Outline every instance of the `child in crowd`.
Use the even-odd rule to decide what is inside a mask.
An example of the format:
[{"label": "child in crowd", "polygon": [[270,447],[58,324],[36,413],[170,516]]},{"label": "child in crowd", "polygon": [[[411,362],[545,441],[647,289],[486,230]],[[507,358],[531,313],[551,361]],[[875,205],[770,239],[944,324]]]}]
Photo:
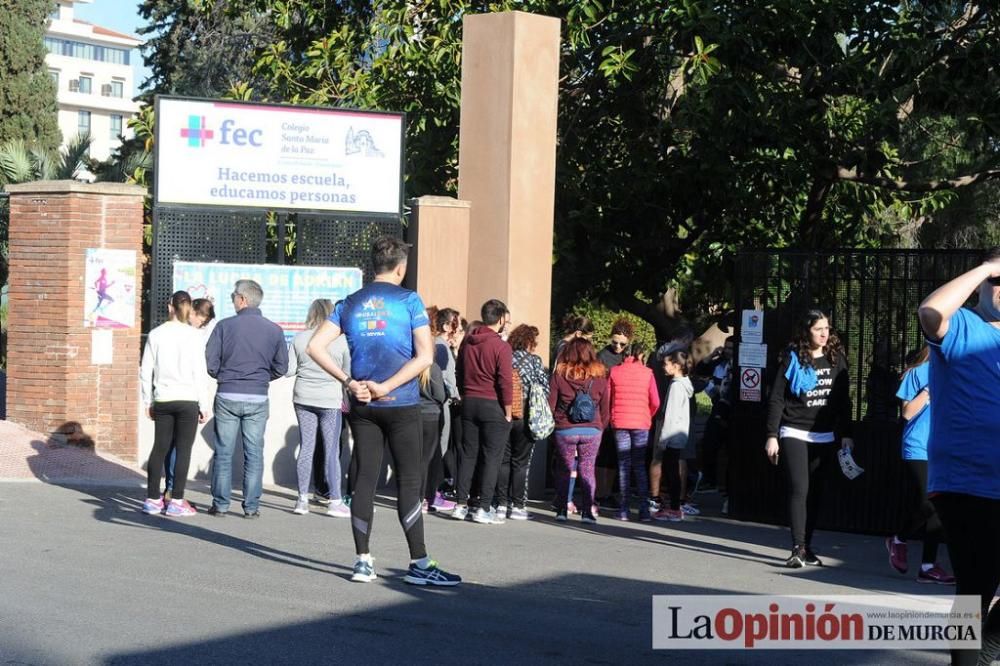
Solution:
[{"label": "child in crowd", "polygon": [[691,359],[688,350],[676,349],[663,357],[663,369],[670,382],[665,401],[663,420],[657,439],[657,446],[650,474],[654,489],[659,489],[661,470],[666,470],[669,498],[669,507],[661,500],[662,509],[653,516],[657,520],[675,522],[683,521],[684,515],[681,505],[682,452],[687,448],[690,432],[690,400],[694,393],[693,385],[688,377],[691,367]]}]

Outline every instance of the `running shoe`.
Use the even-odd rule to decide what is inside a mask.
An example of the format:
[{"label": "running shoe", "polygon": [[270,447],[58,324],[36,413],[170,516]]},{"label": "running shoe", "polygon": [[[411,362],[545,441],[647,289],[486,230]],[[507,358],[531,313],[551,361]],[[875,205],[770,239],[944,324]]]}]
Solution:
[{"label": "running shoe", "polygon": [[326,496],[316,493],[313,497],[313,501],[321,505],[325,506],[330,504],[331,500],[328,496]]},{"label": "running shoe", "polygon": [[193,506],[185,500],[171,499],[168,505],[165,512],[167,516],[176,517],[188,517],[196,515],[197,512]]},{"label": "running shoe", "polygon": [[889,563],[895,570],[901,574],[906,574],[908,570],[908,554],[906,542],[898,543],[893,535],[885,539],[886,548],[889,555]]},{"label": "running shoe", "polygon": [[573,501],[568,501],[566,508],[566,512],[570,514],[576,514],[580,512]]},{"label": "running shoe", "polygon": [[293,513],[297,515],[304,515],[309,513],[309,506],[308,497],[300,495],[297,500],[293,509]]},{"label": "running shoe", "polygon": [[530,519],[530,515],[528,511],[524,508],[512,507],[510,511],[509,519],[514,520],[524,521]]},{"label": "running shoe", "polygon": [[661,508],[661,504],[659,500],[654,498],[651,498],[647,501],[649,510],[653,513],[658,512]]},{"label": "running shoe", "polygon": [[449,587],[459,585],[462,581],[461,577],[457,575],[449,573],[439,568],[436,561],[431,560],[426,568],[421,567],[416,563],[411,563],[407,573],[404,577],[404,581],[411,584],[425,586],[442,586]]},{"label": "running shoe", "polygon": [[492,523],[496,525],[505,524],[506,520],[506,510],[501,508],[495,507],[489,513]]},{"label": "running shoe", "polygon": [[243,515],[243,519],[254,520],[260,518],[260,513],[258,509],[254,511],[245,511]]},{"label": "running shoe", "polygon": [[333,500],[328,507],[326,513],[327,516],[338,518],[351,518],[351,511],[349,507],[341,501]]},{"label": "running shoe", "polygon": [[823,566],[823,562],[816,555],[811,549],[808,545],[804,550],[803,563],[808,566],[815,566],[819,567]]},{"label": "running shoe", "polygon": [[587,524],[595,524],[598,522],[595,513],[584,513],[581,517],[581,522]]},{"label": "running shoe", "polygon": [[680,509],[676,510],[665,508],[655,513],[653,517],[656,521],[675,522],[683,522],[685,513]]},{"label": "running shoe", "polygon": [[628,509],[622,509],[617,511],[615,516],[617,520],[622,521],[626,521],[626,522],[630,520],[630,513]]},{"label": "running shoe", "polygon": [[686,503],[681,506],[681,510],[685,515],[692,516],[696,516],[701,514],[700,510],[697,507],[690,503]]},{"label": "running shoe", "polygon": [[804,566],[805,550],[803,546],[794,546],[789,557],[785,560],[785,568],[801,568]]},{"label": "running shoe", "polygon": [[955,585],[955,578],[940,567],[936,563],[931,569],[925,571],[921,569],[916,578],[918,583],[926,583],[946,585]]},{"label": "running shoe", "polygon": [[441,492],[437,492],[434,499],[429,508],[433,511],[445,512],[449,512],[454,510],[456,506],[456,503],[445,499]]},{"label": "running shoe", "polygon": [[555,520],[559,522],[565,522],[568,520],[567,513],[564,509],[556,512]]},{"label": "running shoe", "polygon": [[495,524],[495,518],[491,511],[487,511],[480,507],[473,513],[472,521],[479,524]]},{"label": "running shoe", "polygon": [[377,577],[374,567],[373,561],[366,562],[366,561],[359,559],[354,564],[351,580],[355,582],[361,582],[365,583],[374,581]]},{"label": "running shoe", "polygon": [[453,518],[457,520],[463,521],[467,518],[469,511],[467,506],[458,504],[454,508],[450,515]]},{"label": "running shoe", "polygon": [[652,518],[650,509],[648,508],[648,504],[642,503],[639,508],[639,522],[651,522]]},{"label": "running shoe", "polygon": [[162,498],[156,499],[151,499],[147,498],[144,502],[142,509],[142,512],[149,515],[157,515],[163,513],[165,506]]},{"label": "running shoe", "polygon": [[221,509],[216,505],[214,504],[208,509],[207,514],[216,517],[223,518],[227,516],[228,510]]}]

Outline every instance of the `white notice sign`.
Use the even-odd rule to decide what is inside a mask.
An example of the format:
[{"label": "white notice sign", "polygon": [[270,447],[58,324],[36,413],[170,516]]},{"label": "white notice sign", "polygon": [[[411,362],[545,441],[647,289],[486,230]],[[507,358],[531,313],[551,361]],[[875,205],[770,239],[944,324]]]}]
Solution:
[{"label": "white notice sign", "polygon": [[741,338],[741,342],[760,344],[763,340],[763,333],[764,313],[760,310],[743,310],[742,315]]},{"label": "white notice sign", "polygon": [[767,359],[767,344],[757,344],[741,342],[739,346],[739,355],[738,359],[741,366],[759,368],[765,368]]}]

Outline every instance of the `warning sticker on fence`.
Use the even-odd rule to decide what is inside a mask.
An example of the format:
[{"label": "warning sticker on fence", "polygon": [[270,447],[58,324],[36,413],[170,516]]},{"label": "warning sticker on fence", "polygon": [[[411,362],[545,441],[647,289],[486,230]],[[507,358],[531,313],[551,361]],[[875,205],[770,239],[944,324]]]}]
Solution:
[{"label": "warning sticker on fence", "polygon": [[760,402],[762,398],[761,384],[762,380],[760,369],[752,367],[740,368],[740,400],[750,402]]}]

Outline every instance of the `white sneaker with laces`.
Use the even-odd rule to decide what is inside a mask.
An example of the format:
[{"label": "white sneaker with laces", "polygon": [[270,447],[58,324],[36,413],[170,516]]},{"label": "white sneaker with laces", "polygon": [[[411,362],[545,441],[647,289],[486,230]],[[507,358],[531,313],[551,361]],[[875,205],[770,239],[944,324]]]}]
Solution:
[{"label": "white sneaker with laces", "polygon": [[299,515],[304,515],[309,513],[309,505],[308,496],[302,496],[300,495],[297,500],[293,509],[293,513]]},{"label": "white sneaker with laces", "polygon": [[482,508],[478,508],[473,515],[472,521],[479,524],[495,524],[495,519],[493,513]]},{"label": "white sneaker with laces", "polygon": [[458,504],[452,511],[450,515],[451,518],[462,521],[465,520],[468,515],[469,511],[468,507],[464,505]]}]

